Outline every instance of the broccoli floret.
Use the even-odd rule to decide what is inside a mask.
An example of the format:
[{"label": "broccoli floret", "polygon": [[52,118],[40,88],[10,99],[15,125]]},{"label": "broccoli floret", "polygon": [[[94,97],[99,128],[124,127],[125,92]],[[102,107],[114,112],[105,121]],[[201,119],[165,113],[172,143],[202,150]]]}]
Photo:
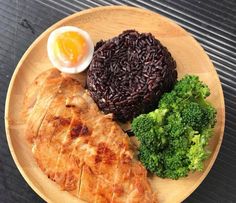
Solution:
[{"label": "broccoli floret", "polygon": [[168,111],[168,110],[163,108],[161,109],[156,109],[155,111],[148,113],[148,117],[152,118],[156,123],[160,125],[161,124],[165,121],[164,120],[165,116]]},{"label": "broccoli floret", "polygon": [[205,128],[213,128],[215,126],[216,122],[216,113],[217,113],[215,108],[210,104],[207,101],[204,106],[204,116]]},{"label": "broccoli floret", "polygon": [[200,81],[198,76],[188,75],[187,74],[184,78],[177,82],[177,83],[174,87],[173,91],[180,97],[184,99],[185,98],[202,98],[204,99],[210,95],[210,91],[208,86],[202,82]]},{"label": "broccoli floret", "polygon": [[185,130],[185,126],[183,125],[181,116],[179,112],[175,112],[171,114],[167,117],[167,124],[165,125],[165,129],[168,133],[169,136],[174,138],[177,137],[181,136],[184,132]]},{"label": "broccoli floret", "polygon": [[195,102],[188,102],[183,109],[181,113],[183,123],[191,127],[195,130],[200,130],[204,124],[203,123],[203,119],[205,119],[204,110],[204,108],[197,103]]},{"label": "broccoli floret", "polygon": [[216,121],[215,119],[216,113],[215,109],[210,105],[208,104],[203,105],[196,102],[192,102],[190,101],[185,105],[181,113],[182,120],[185,125],[187,125],[200,132],[205,128],[214,126],[214,125]]},{"label": "broccoli floret", "polygon": [[200,81],[198,76],[188,75],[186,75],[186,76],[176,83],[173,90],[171,92],[163,94],[160,101],[159,102],[158,108],[164,108],[170,110],[170,109],[175,110],[179,109],[177,108],[182,108],[180,104],[181,104],[187,100],[196,100],[196,99],[204,103],[206,103],[204,99],[210,95],[210,91],[208,86],[202,82]]},{"label": "broccoli floret", "polygon": [[139,116],[134,119],[131,125],[132,130],[140,142],[146,144],[144,145],[150,146],[150,150],[153,151],[163,148],[167,141],[164,129],[160,126],[160,127],[156,124],[162,124],[162,121],[164,116],[166,112],[165,110],[161,111],[156,111],[152,112],[149,114],[143,114]]},{"label": "broccoli floret", "polygon": [[162,172],[163,175],[161,177],[165,178],[178,179],[181,177],[185,177],[187,176],[189,171],[190,171],[188,167],[189,163],[188,159],[186,155],[186,151],[184,150],[185,151],[177,150],[181,152],[181,153],[176,153],[176,151],[169,148],[163,153],[164,165],[164,169]]},{"label": "broccoli floret", "polygon": [[149,150],[155,151],[155,146],[151,144],[156,141],[155,134],[155,132],[153,126],[155,126],[155,123],[153,119],[146,114],[142,114],[134,119],[131,125],[132,129],[132,130],[140,142],[145,144],[146,145],[150,145],[151,147],[151,149]]},{"label": "broccoli floret", "polygon": [[194,170],[202,171],[203,169],[203,160],[204,160],[208,157],[209,153],[206,149],[205,151],[205,147],[208,142],[208,140],[204,135],[198,134],[193,137],[191,141],[192,141],[192,144],[189,150],[187,155],[190,161],[189,168],[191,170],[196,171]]},{"label": "broccoli floret", "polygon": [[143,164],[150,172],[155,173],[159,172],[160,173],[162,172],[161,155],[151,151],[150,149],[145,146],[147,145],[141,145],[140,150],[139,148],[140,153],[139,154],[139,158],[140,160]]},{"label": "broccoli floret", "polygon": [[176,109],[178,105],[177,105],[180,101],[181,103],[181,98],[177,97],[176,93],[172,91],[173,92],[163,94],[163,96],[162,96],[160,101],[159,102],[158,108],[161,109]]},{"label": "broccoli floret", "polygon": [[131,125],[132,129],[132,130],[136,135],[136,136],[141,138],[143,133],[145,133],[153,129],[153,127],[155,124],[154,120],[146,114],[142,114],[140,115],[133,120]]},{"label": "broccoli floret", "polygon": [[143,114],[134,119],[131,126],[134,133],[140,142],[139,155],[139,159],[150,172],[154,173],[160,177],[165,178],[177,179],[181,177],[186,177],[190,171],[201,171],[203,168],[203,161],[207,158],[209,153],[206,149],[209,139],[212,134],[214,126],[216,122],[216,110],[204,99],[211,94],[210,93],[209,88],[199,80],[198,76],[187,76],[178,82],[172,91],[163,95],[156,110],[147,114]]}]

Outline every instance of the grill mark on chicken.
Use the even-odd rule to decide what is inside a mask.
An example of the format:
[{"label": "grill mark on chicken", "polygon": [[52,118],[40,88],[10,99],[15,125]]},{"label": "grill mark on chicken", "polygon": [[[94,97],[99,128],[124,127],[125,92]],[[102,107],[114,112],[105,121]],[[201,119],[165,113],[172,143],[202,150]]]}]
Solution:
[{"label": "grill mark on chicken", "polygon": [[76,106],[71,104],[66,104],[66,107],[69,108],[74,108]]},{"label": "grill mark on chicken", "polygon": [[80,136],[89,136],[89,131],[86,125],[83,124],[79,122],[78,121],[77,125],[70,130],[70,134],[72,139],[78,138]]},{"label": "grill mark on chicken", "polygon": [[108,164],[112,164],[112,162],[116,160],[116,156],[114,152],[107,146],[106,147],[106,143],[102,143],[102,142],[98,144],[97,150],[97,154],[95,158],[95,163],[104,162],[102,163]]},{"label": "grill mark on chicken", "polygon": [[64,118],[60,116],[54,116],[53,118],[54,120],[58,120],[59,121],[57,126],[59,127],[60,125],[64,126],[68,126],[70,123],[70,119],[68,118]]},{"label": "grill mark on chicken", "polygon": [[124,134],[120,127],[110,119],[112,117],[105,116],[99,111],[96,105],[87,92],[82,87],[79,83],[66,77],[62,78],[62,82],[57,94],[51,103],[40,127],[38,135],[34,142],[35,146],[34,155],[38,164],[48,177],[58,183],[62,189],[67,191],[85,201],[92,202],[157,202],[155,196],[152,192],[147,179],[146,171],[139,162],[133,159],[133,154],[130,150],[128,135]]}]

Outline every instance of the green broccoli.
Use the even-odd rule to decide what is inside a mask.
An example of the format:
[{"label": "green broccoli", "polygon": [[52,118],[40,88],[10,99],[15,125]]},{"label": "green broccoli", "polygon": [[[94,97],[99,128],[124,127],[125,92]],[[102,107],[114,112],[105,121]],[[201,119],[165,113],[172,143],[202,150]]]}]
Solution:
[{"label": "green broccoli", "polygon": [[205,128],[208,128],[214,126],[215,122],[216,110],[210,105],[206,103],[203,105],[196,102],[192,102],[190,101],[185,105],[183,105],[184,107],[181,113],[182,119],[184,124],[187,125],[200,132]]},{"label": "green broccoli", "polygon": [[138,119],[133,120],[132,125],[133,132],[135,133],[138,138],[140,134],[140,139],[142,139],[142,134],[144,134],[144,133],[149,131],[152,130],[155,123],[155,121],[150,117],[146,114],[141,114],[138,118]]},{"label": "green broccoli", "polygon": [[192,140],[192,144],[187,154],[188,159],[190,160],[189,169],[195,171],[193,170],[197,170],[199,171],[203,170],[203,160],[204,160],[208,157],[209,153],[209,152],[205,150],[205,147],[207,142],[205,138],[205,137],[200,134],[193,136]]},{"label": "green broccoli", "polygon": [[162,121],[164,117],[167,112],[167,110],[163,109],[165,110],[157,110],[148,114],[142,114],[135,119],[134,119],[132,123],[132,127],[133,131],[140,142],[145,143],[145,145],[150,146],[150,150],[152,151],[156,151],[157,149],[162,148],[166,143],[166,137],[165,132],[163,128],[156,125],[157,123],[162,124]]},{"label": "green broccoli", "polygon": [[[163,158],[162,158],[164,162],[162,173],[163,174],[159,177],[165,178],[169,178],[177,180],[178,179],[181,177],[186,177],[188,174],[190,170],[188,166],[189,165],[189,161],[185,154],[186,152],[187,151],[183,148],[172,150],[170,147],[166,149],[163,154]],[[157,172],[156,175],[158,175]]]},{"label": "green broccoli", "polygon": [[135,118],[131,123],[132,130],[140,142],[139,155],[140,160],[149,171],[163,178],[177,179],[181,177],[186,177],[190,171],[201,171],[203,168],[203,161],[208,157],[209,153],[206,149],[209,139],[212,134],[214,126],[216,122],[216,110],[204,99],[211,94],[208,86],[201,82],[197,76],[187,75],[177,83],[172,91],[164,94],[159,102],[158,109],[147,114],[143,114]]},{"label": "green broccoli", "polygon": [[150,149],[145,146],[147,145],[142,145],[141,144],[139,152],[140,150],[139,156],[140,160],[146,168],[148,168],[150,172],[155,173],[161,173],[163,171],[162,166],[163,164],[161,162],[161,153],[157,155],[157,154]]},{"label": "green broccoli", "polygon": [[210,95],[210,90],[208,86],[202,82],[200,81],[198,76],[190,75],[186,75],[184,78],[177,82],[177,83],[174,87],[173,91],[175,92],[177,96],[184,99],[195,98],[200,98],[204,99]]}]

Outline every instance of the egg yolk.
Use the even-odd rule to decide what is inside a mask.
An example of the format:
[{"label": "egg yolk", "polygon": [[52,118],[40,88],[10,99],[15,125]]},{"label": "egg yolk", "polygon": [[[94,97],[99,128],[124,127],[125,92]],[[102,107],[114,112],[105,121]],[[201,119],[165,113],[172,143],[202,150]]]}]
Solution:
[{"label": "egg yolk", "polygon": [[64,66],[74,66],[78,64],[87,54],[88,49],[87,44],[83,36],[76,32],[71,31],[69,32],[65,32],[61,34],[56,38],[54,46],[54,54]]}]

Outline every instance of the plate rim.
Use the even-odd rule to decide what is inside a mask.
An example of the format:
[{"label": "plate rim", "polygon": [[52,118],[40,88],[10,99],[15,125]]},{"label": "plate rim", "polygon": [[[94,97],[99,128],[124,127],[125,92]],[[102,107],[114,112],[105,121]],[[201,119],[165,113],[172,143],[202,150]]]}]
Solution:
[{"label": "plate rim", "polygon": [[118,6],[112,5],[114,6],[102,6],[79,11],[68,16],[60,20],[53,24],[40,34],[26,50],[19,61],[14,71],[9,84],[6,97],[5,104],[5,113],[4,117],[5,125],[5,132],[9,149],[12,157],[14,161],[17,168],[24,179],[31,188],[38,195],[44,200],[48,202],[53,202],[40,191],[28,177],[25,173],[19,162],[16,154],[13,147],[10,133],[9,128],[9,122],[8,118],[9,112],[9,105],[12,89],[17,75],[22,64],[32,50],[48,32],[50,32],[62,24],[65,23],[71,19],[78,17],[85,14],[88,14],[95,11],[116,9],[129,10],[149,13],[157,15],[164,19],[173,25],[176,26],[190,36],[194,42],[206,55],[212,69],[216,74],[219,85],[219,91],[221,95],[221,101],[223,106],[222,117],[222,124],[220,128],[220,133],[219,139],[215,148],[215,152],[212,156],[212,158],[207,167],[204,171],[202,175],[198,180],[191,188],[188,193],[185,193],[180,200],[181,202],[189,196],[196,190],[206,177],[209,173],[212,167],[215,162],[220,150],[221,145],[223,140],[225,127],[225,104],[223,91],[221,82],[220,81],[219,76],[214,66],[207,53],[195,38],[187,31],[171,19],[160,14],[144,8],[140,8],[131,6]]}]

